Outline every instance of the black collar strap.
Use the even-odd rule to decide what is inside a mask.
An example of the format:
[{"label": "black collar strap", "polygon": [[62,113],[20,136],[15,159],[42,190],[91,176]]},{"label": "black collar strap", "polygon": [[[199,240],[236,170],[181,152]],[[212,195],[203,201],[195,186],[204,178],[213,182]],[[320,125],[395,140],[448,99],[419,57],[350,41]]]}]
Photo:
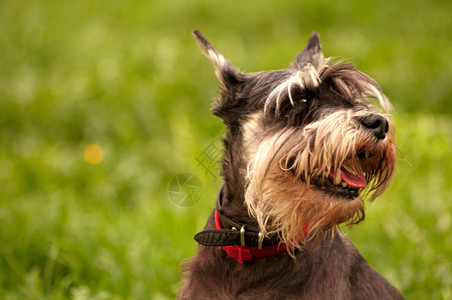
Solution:
[{"label": "black collar strap", "polygon": [[222,207],[223,189],[224,184],[220,189],[217,199],[217,208],[215,211],[215,217],[218,216],[216,224],[216,229],[206,229],[196,234],[194,238],[199,244],[206,246],[225,246],[238,245],[243,246],[258,247],[258,249],[262,249],[264,247],[279,245],[281,242],[277,236],[275,235],[268,237],[263,237],[262,235],[256,227],[237,223],[226,216],[222,215],[217,211]]}]

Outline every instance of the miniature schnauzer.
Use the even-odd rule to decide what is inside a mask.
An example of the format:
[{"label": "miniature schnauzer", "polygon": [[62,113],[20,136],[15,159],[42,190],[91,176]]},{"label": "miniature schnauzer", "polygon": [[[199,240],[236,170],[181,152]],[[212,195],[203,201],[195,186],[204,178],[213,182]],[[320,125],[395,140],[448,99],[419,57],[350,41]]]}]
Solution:
[{"label": "miniature schnauzer", "polygon": [[386,189],[392,178],[396,164],[395,128],[386,114],[378,113],[378,107],[388,113],[392,106],[376,82],[349,62],[323,56],[318,33],[313,32],[304,48],[287,69],[252,73],[240,72],[197,31],[193,33],[205,55],[213,62],[221,87],[221,95],[214,105],[211,112],[222,119],[227,128],[224,144],[225,152],[222,164],[223,185],[218,196],[216,206],[203,231],[194,236],[199,245],[197,255],[183,265],[184,282],[177,299],[403,299],[402,295],[369,265],[337,226],[343,223],[349,226],[360,223],[364,218],[363,199],[374,200]]}]

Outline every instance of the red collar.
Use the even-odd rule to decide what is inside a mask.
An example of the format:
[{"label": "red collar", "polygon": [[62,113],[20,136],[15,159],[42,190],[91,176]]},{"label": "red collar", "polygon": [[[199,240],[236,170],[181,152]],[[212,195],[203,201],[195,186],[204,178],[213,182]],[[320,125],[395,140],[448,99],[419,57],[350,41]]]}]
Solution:
[{"label": "red collar", "polygon": [[[281,244],[270,246],[264,247],[260,250],[258,247],[235,245],[227,246],[223,246],[223,248],[229,256],[235,259],[239,262],[243,264],[244,261],[250,261],[254,258],[261,258],[273,256],[281,253],[286,251],[287,247],[286,244],[281,243]],[[220,220],[217,210],[215,210],[215,229],[223,229]]]}]

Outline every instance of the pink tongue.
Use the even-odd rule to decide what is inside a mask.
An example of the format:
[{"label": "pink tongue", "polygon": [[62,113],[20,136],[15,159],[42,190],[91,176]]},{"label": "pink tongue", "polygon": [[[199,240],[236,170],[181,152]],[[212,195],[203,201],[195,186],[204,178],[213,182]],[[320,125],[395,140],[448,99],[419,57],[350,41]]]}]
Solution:
[{"label": "pink tongue", "polygon": [[343,168],[341,168],[341,176],[342,180],[352,187],[361,188],[365,188],[367,185],[365,174],[355,175]]}]

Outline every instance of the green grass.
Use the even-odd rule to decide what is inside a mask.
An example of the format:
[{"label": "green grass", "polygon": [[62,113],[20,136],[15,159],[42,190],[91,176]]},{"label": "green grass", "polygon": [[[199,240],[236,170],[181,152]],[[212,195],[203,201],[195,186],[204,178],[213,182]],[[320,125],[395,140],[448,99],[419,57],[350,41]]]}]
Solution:
[{"label": "green grass", "polygon": [[[179,287],[178,263],[195,254],[196,245],[192,237],[202,227],[213,205],[221,179],[215,180],[199,166],[196,159],[211,142],[217,140],[223,129],[220,120],[210,115],[209,108],[217,87],[212,66],[201,54],[190,33],[195,28],[200,29],[210,41],[244,71],[285,68],[313,30],[320,31],[325,54],[352,58],[360,68],[375,77],[394,104],[399,154],[398,169],[392,185],[382,197],[367,207],[367,220],[348,234],[369,262],[403,292],[407,299],[452,299],[452,150],[452,87],[449,82],[452,75],[450,1],[242,1],[50,1],[6,1],[0,1],[0,299],[173,299]],[[168,198],[168,185],[175,174],[191,172],[201,179],[204,189],[201,200],[194,206],[183,208],[174,205]],[[87,164],[83,155],[85,148],[92,143],[99,144],[105,155],[98,165]]]}]

